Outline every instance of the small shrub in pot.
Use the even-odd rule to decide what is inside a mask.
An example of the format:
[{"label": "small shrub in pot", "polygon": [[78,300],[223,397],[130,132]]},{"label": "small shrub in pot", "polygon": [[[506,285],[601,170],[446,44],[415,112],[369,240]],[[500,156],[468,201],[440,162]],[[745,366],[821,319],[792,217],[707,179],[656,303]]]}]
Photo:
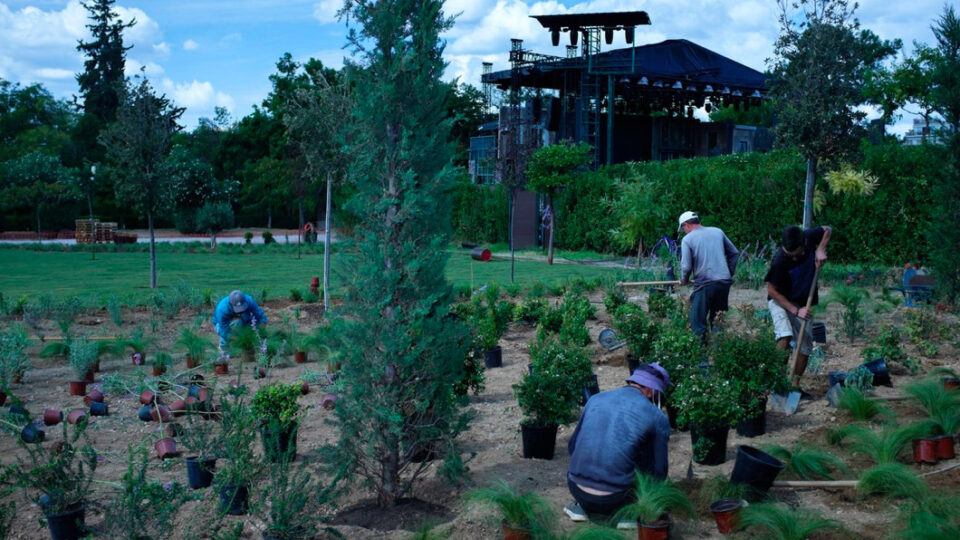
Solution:
[{"label": "small shrub in pot", "polygon": [[258,421],[261,428],[265,452],[272,461],[288,457],[292,459],[296,452],[296,433],[302,410],[298,400],[302,393],[299,385],[277,382],[270,385],[260,388],[254,396],[251,405],[251,412]]},{"label": "small shrub in pot", "polygon": [[[740,391],[737,382],[727,380],[713,373],[695,373],[683,378],[678,378],[673,391],[673,402],[678,410],[678,424],[691,426],[702,432],[727,429],[739,420],[742,412],[739,402]],[[693,446],[694,460],[703,461],[710,452],[713,443],[706,437],[701,436]]]},{"label": "small shrub in pot", "polygon": [[96,344],[84,339],[71,340],[69,352],[69,362],[78,380],[85,380],[89,374],[93,371],[94,367],[98,360],[98,349]]},{"label": "small shrub in pot", "polygon": [[496,508],[505,527],[520,532],[524,532],[532,538],[545,538],[549,537],[556,519],[552,504],[547,499],[536,493],[526,492],[522,493],[517,491],[504,480],[500,479],[487,488],[480,488],[474,489],[467,493],[466,497],[470,504]]},{"label": "small shrub in pot", "polygon": [[215,478],[220,487],[221,512],[245,514],[248,506],[246,498],[250,486],[258,480],[260,472],[259,465],[255,459],[253,447],[257,425],[244,396],[244,391],[240,389],[221,399],[220,407],[222,416],[220,442],[219,448],[223,459],[217,470]]}]

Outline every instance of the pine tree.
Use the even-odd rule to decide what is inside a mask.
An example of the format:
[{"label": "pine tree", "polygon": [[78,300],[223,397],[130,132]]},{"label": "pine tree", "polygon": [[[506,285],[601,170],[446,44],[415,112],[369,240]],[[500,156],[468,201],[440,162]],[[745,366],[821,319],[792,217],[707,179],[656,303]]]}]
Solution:
[{"label": "pine tree", "polygon": [[463,372],[466,340],[464,328],[449,312],[453,289],[443,275],[447,259],[445,248],[451,236],[449,190],[454,178],[449,119],[445,119],[446,86],[439,80],[445,67],[439,34],[451,26],[439,0],[349,0],[345,10],[357,24],[348,37],[362,61],[348,67],[357,101],[350,120],[356,127],[351,174],[357,192],[349,204],[359,219],[346,267],[351,269],[340,323],[344,357],[340,382],[344,395],[337,405],[337,423],[340,436],[334,455],[338,463],[374,490],[379,507],[391,507],[411,491],[414,479],[425,469],[417,459],[438,451],[446,456],[444,471],[462,469],[454,443],[455,436],[466,427],[467,419],[451,389]]},{"label": "pine tree", "polygon": [[92,40],[88,42],[80,41],[76,49],[85,55],[84,71],[76,76],[83,99],[83,109],[86,113],[94,116],[103,124],[113,121],[120,103],[120,96],[123,90],[125,54],[130,48],[123,45],[123,31],[136,24],[135,19],[125,23],[119,19],[113,9],[114,0],[95,0],[91,3],[82,3],[92,22],[86,26],[92,32]]}]

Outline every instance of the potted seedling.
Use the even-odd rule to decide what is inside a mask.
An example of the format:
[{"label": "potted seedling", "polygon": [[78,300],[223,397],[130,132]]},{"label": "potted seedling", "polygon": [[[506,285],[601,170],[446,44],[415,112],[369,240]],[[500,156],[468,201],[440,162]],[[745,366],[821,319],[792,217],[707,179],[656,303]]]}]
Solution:
[{"label": "potted seedling", "polygon": [[634,494],[635,501],[621,508],[614,516],[614,521],[636,521],[639,529],[638,538],[653,540],[668,539],[673,516],[682,515],[689,517],[696,515],[693,506],[685,494],[667,480],[659,480],[637,471],[635,479]]},{"label": "potted seedling", "polygon": [[505,540],[528,540],[534,538],[539,538],[550,532],[552,524],[556,521],[552,504],[543,497],[535,493],[519,493],[505,481],[501,479],[488,488],[478,488],[467,493],[467,500],[473,504],[496,508],[502,519],[501,526]]},{"label": "potted seedling", "polygon": [[754,437],[765,433],[766,405],[770,393],[784,393],[789,389],[788,379],[785,372],[786,351],[777,348],[775,342],[762,332],[742,333],[730,331],[719,335],[710,351],[713,372],[718,376],[731,381],[736,381],[739,393],[738,400],[742,412],[741,419],[737,425],[737,433],[746,437]]},{"label": "potted seedling", "polygon": [[87,498],[97,465],[97,453],[88,441],[85,432],[87,423],[69,424],[63,422],[62,427],[63,438],[58,443],[57,452],[43,446],[23,445],[26,456],[19,456],[9,470],[14,484],[18,487],[26,490],[27,496],[41,508],[53,538],[80,538],[85,536],[85,514]]},{"label": "potted seedling", "polygon": [[86,394],[86,387],[88,383],[92,382],[94,374],[93,369],[94,365],[97,361],[98,357],[96,344],[83,339],[77,339],[72,342],[70,347],[69,358],[70,365],[78,379],[70,382],[70,395],[78,396],[82,396]]},{"label": "potted seedling", "polygon": [[152,369],[152,375],[155,377],[159,377],[165,374],[169,366],[171,366],[173,362],[173,358],[167,351],[159,351],[151,357],[149,362]]},{"label": "potted seedling", "polygon": [[483,355],[485,366],[489,368],[502,367],[502,350],[498,342],[506,331],[514,312],[513,304],[507,301],[500,301],[500,289],[494,285],[489,285],[485,290],[474,295],[466,312],[469,323],[473,326],[474,334],[474,348],[477,353]]},{"label": "potted seedling", "polygon": [[340,359],[340,353],[332,349],[330,345],[335,342],[335,336],[336,332],[331,323],[322,325],[315,328],[311,334],[304,339],[304,347],[309,351],[316,351],[321,361],[325,360],[327,364],[327,373],[332,374],[340,370],[341,366]]},{"label": "potted seedling", "polygon": [[300,385],[277,382],[259,389],[251,402],[251,411],[259,423],[264,451],[265,455],[269,461],[294,460],[296,453],[296,445],[297,431],[300,419],[301,407],[298,402],[298,398],[302,395]]},{"label": "potted seedling", "polygon": [[678,423],[690,426],[691,440],[695,462],[708,465],[718,465],[725,461],[726,444],[729,428],[740,420],[741,412],[739,401],[740,391],[738,382],[727,380],[714,373],[694,373],[684,378],[678,378],[673,393],[674,400],[678,409]]},{"label": "potted seedling", "polygon": [[142,366],[146,364],[146,349],[155,342],[155,338],[144,336],[143,330],[138,328],[132,332],[130,336],[118,339],[117,344],[117,352],[118,356],[122,356],[127,350],[129,352],[132,364],[136,366]]},{"label": "potted seedling", "polygon": [[186,350],[186,368],[191,369],[197,368],[207,360],[207,353],[212,347],[212,343],[206,338],[202,336],[192,328],[188,326],[181,327],[180,335],[176,344]]},{"label": "potted seedling", "polygon": [[217,455],[214,449],[219,443],[216,430],[216,424],[204,420],[205,412],[195,408],[186,412],[186,422],[180,433],[180,442],[190,455],[184,457],[188,479],[188,485],[193,489],[201,489],[211,485],[216,468]]},{"label": "potted seedling", "polygon": [[33,368],[25,350],[31,343],[22,325],[13,325],[4,331],[0,331],[0,391],[5,395],[11,383],[19,383],[27,371]]},{"label": "potted seedling", "polygon": [[306,363],[308,356],[308,340],[307,335],[298,329],[295,322],[290,322],[289,331],[287,337],[288,347],[293,353],[294,362],[299,364]]},{"label": "potted seedling", "polygon": [[249,486],[257,480],[258,466],[254,459],[253,443],[256,436],[256,423],[248,405],[244,399],[244,391],[240,389],[221,399],[221,424],[220,449],[223,460],[215,475],[215,479],[219,485],[220,512],[235,515],[246,515],[248,508]]},{"label": "potted seedling", "polygon": [[237,353],[231,356],[242,358],[242,362],[255,362],[257,355],[257,351],[261,348],[262,342],[261,336],[258,329],[245,325],[231,333],[230,347]]},{"label": "potted seedling", "polygon": [[591,380],[591,362],[582,349],[567,346],[554,339],[548,338],[531,345],[531,367],[520,382],[512,386],[524,416],[521,425],[523,440],[523,457],[528,458],[553,459],[557,427],[561,424],[569,424],[577,419],[579,408],[578,402],[584,385]]}]

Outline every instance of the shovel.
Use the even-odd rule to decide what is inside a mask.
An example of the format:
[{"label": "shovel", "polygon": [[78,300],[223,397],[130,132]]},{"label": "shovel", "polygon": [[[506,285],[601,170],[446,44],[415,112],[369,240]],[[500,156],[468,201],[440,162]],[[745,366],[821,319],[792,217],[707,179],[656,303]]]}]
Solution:
[{"label": "shovel", "polygon": [[[801,396],[801,393],[797,390],[793,390],[786,394],[775,394],[771,396],[771,408],[786,414],[794,414],[797,410]],[[788,364],[788,373],[794,386],[798,386],[800,377],[794,375],[795,368],[801,347],[802,342],[808,322],[811,317],[806,318],[808,319],[803,319],[801,325],[799,333],[795,341],[795,345]],[[809,313],[820,270],[819,266],[816,268],[806,303],[806,307]]]}]

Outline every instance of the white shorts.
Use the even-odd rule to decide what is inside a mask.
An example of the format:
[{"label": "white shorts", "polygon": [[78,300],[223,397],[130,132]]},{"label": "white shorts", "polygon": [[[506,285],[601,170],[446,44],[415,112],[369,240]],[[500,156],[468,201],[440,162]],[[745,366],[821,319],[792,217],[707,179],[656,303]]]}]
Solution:
[{"label": "white shorts", "polygon": [[[775,301],[771,299],[767,303],[772,319],[776,340],[786,337],[794,338],[800,331],[802,324],[802,320],[796,316],[788,312]],[[812,324],[808,321],[801,344],[800,353],[808,355],[812,352]]]}]

